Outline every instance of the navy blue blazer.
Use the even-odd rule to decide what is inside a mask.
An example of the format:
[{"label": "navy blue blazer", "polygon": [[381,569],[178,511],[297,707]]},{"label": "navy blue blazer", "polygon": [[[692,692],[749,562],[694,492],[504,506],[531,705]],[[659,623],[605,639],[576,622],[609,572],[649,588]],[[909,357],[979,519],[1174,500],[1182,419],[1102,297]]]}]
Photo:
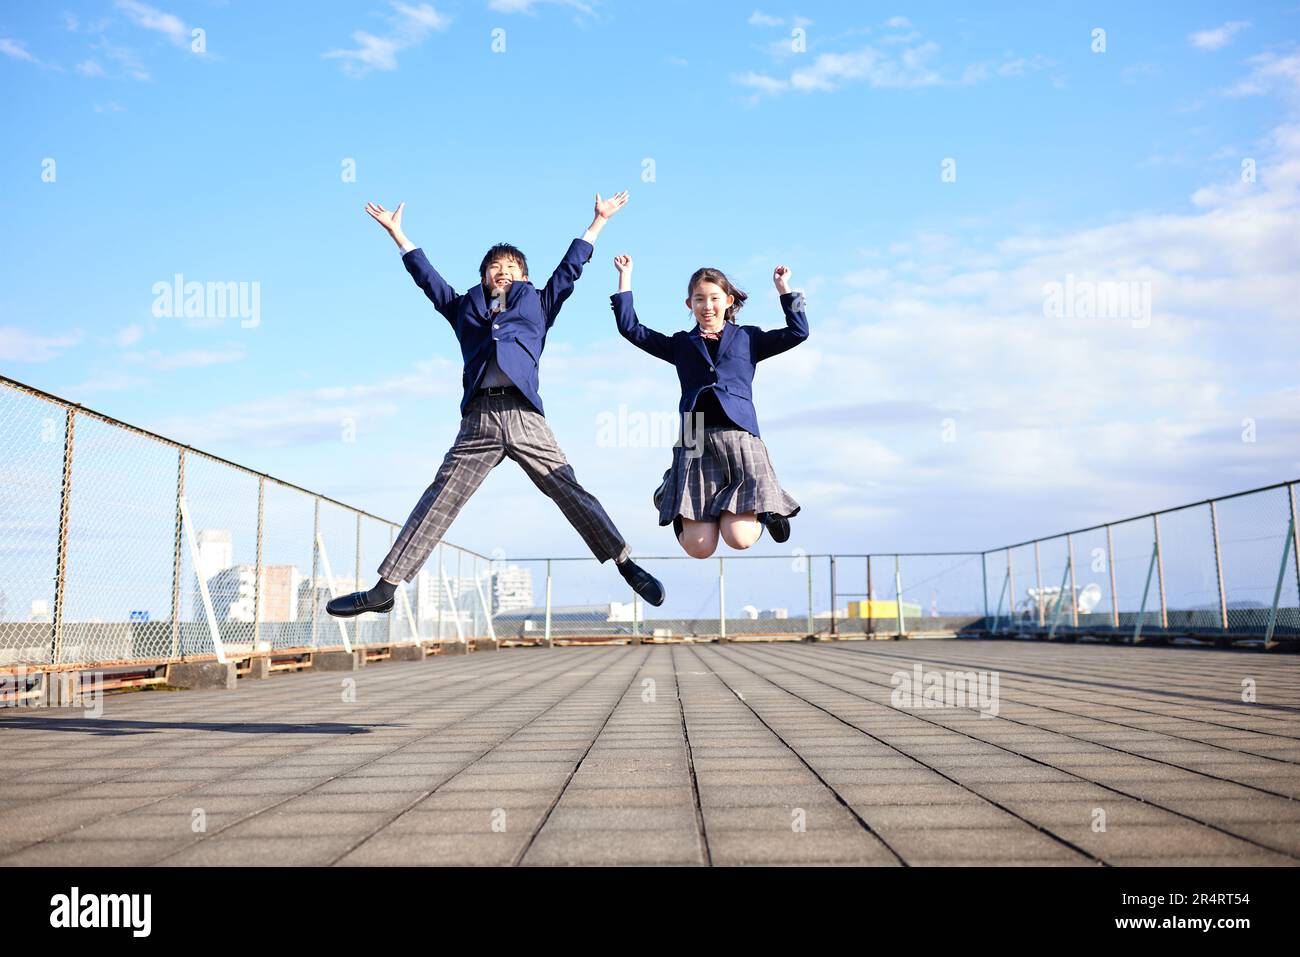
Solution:
[{"label": "navy blue blazer", "polygon": [[572,241],[565,255],[542,290],[537,290],[530,281],[515,281],[508,290],[505,308],[494,318],[490,316],[490,304],[480,280],[466,294],[459,294],[436,272],[420,247],[403,254],[402,261],[410,275],[454,330],[464,358],[463,393],[460,409],[463,417],[494,352],[499,366],[539,413],[545,414],[539,392],[538,365],[547,333],[593,252],[593,245],[579,238]]},{"label": "navy blue blazer", "polygon": [[804,297],[798,292],[783,294],[780,299],[786,322],[785,328],[766,330],[753,326],[724,322],[715,363],[697,325],[669,336],[640,324],[634,310],[631,291],[611,295],[611,303],[620,334],[642,350],[675,365],[682,390],[678,411],[684,418],[693,409],[703,390],[713,388],[724,412],[741,428],[757,437],[760,433],[752,400],[752,381],[758,362],[789,350],[808,338],[809,329],[804,310]]}]

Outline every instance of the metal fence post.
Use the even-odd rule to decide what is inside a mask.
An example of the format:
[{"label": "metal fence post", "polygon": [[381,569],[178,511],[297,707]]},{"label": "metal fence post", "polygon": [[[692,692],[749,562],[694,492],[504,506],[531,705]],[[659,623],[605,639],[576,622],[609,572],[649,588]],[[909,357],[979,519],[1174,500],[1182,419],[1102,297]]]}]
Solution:
[{"label": "metal fence post", "polygon": [[66,579],[68,526],[74,440],[75,412],[70,406],[65,412],[65,430],[60,497],[60,508],[56,554],[56,569],[51,637],[50,660],[53,665],[60,665],[62,656],[63,621]]},{"label": "metal fence post", "polygon": [[[181,505],[184,495],[184,481],[185,449],[178,449],[174,536],[171,601],[171,658],[178,658],[180,639],[180,575],[182,556],[182,526],[183,522]],[[195,576],[199,575],[199,570],[195,569]]]},{"label": "metal fence post", "polygon": [[1107,548],[1108,553],[1107,558],[1109,573],[1112,610],[1112,627],[1119,629],[1119,616],[1113,545],[1112,527],[1108,524],[1106,526]]},{"label": "metal fence post", "polygon": [[895,579],[896,601],[896,610],[898,635],[901,639],[905,634],[905,625],[901,593],[901,563],[899,554],[895,554]]},{"label": "metal fence post", "polygon": [[1276,582],[1274,594],[1267,623],[1264,641],[1265,648],[1272,648],[1272,638],[1275,628],[1280,597],[1288,558],[1292,543],[1292,538],[1295,533],[1295,520],[1293,516],[1289,521],[1287,532],[1285,537],[1283,553]]},{"label": "metal fence post", "polygon": [[[363,590],[361,578],[362,530],[361,513],[357,511],[356,516],[354,570],[354,590]],[[363,644],[361,631],[362,625],[361,618],[357,618],[354,628],[354,634],[358,644]],[[387,618],[390,625],[393,616],[391,612]]]},{"label": "metal fence post", "polygon": [[1220,611],[1221,628],[1226,631],[1229,627],[1227,614],[1220,544],[1217,520],[1217,513],[1215,501],[1210,500],[1210,509],[1214,548],[1214,552]]},{"label": "metal fence post", "polygon": [[837,638],[837,623],[836,619],[837,613],[836,576],[836,559],[834,555],[829,555],[830,583],[830,632],[832,639]]},{"label": "metal fence post", "polygon": [[1152,517],[1153,521],[1154,543],[1156,558],[1156,570],[1159,600],[1161,629],[1168,629],[1167,606],[1163,570],[1163,554],[1160,541],[1160,535],[1158,519],[1158,514],[1153,513]]},{"label": "metal fence post", "polygon": [[1016,592],[1013,565],[1012,550],[1008,547],[1007,552],[1008,586],[1008,598],[1009,616],[1015,623],[1015,629],[1018,635],[1020,632],[1020,623],[1016,607]]},{"label": "metal fence post", "polygon": [[875,620],[874,611],[872,603],[874,599],[873,591],[872,572],[872,555],[868,554],[866,558],[867,596],[867,627],[868,633],[874,636],[875,630]]},{"label": "metal fence post", "polygon": [[1290,516],[1292,533],[1292,556],[1296,573],[1297,598],[1300,602],[1300,522],[1297,522],[1295,491],[1294,485],[1289,485],[1288,490],[1289,512]]},{"label": "metal fence post", "polygon": [[252,647],[249,651],[254,655],[259,651],[262,614],[262,581],[264,574],[264,556],[263,551],[264,529],[264,496],[265,476],[258,476],[258,487],[256,541],[254,580],[254,623]]},{"label": "metal fence post", "polygon": [[320,529],[320,496],[314,496],[313,552],[311,587],[311,647],[316,648],[318,643],[317,630],[317,621],[318,615],[317,608],[319,604],[318,593],[319,539]]},{"label": "metal fence post", "polygon": [[544,643],[546,647],[552,648],[552,561],[549,557],[546,561],[545,619],[544,630]]},{"label": "metal fence post", "polygon": [[814,623],[813,592],[813,564],[811,559],[805,557],[806,570],[807,576],[807,630],[810,638],[815,636]]},{"label": "metal fence post", "polygon": [[[1041,572],[1040,553],[1040,542],[1035,539],[1034,544],[1035,570],[1037,595],[1036,603],[1038,614],[1038,624],[1040,628],[1044,625],[1044,614]],[[1061,597],[1058,595],[1058,604]]]},{"label": "metal fence post", "polygon": [[1072,536],[1068,532],[1066,536],[1067,544],[1067,560],[1070,571],[1071,609],[1072,615],[1072,627],[1077,629],[1079,625],[1078,617],[1077,590],[1073,559]]},{"label": "metal fence post", "polygon": [[988,610],[987,569],[986,553],[981,553],[982,590],[983,598],[984,626],[985,630],[988,631]]},{"label": "metal fence post", "polygon": [[722,643],[727,641],[726,626],[725,601],[724,558],[719,557],[719,619],[720,635],[719,639]]}]

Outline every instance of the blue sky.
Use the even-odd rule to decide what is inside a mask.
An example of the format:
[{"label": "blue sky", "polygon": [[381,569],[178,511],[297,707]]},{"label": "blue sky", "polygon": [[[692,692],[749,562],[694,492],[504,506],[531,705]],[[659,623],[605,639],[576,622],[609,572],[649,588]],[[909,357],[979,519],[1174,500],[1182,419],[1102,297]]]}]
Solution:
[{"label": "blue sky", "polygon": [[[1300,3],[1033,3],[956,11],[951,3],[786,5],[587,2],[315,3],[307,15],[283,4],[8,3],[0,12],[1,151],[0,368],[11,377],[401,522],[456,435],[460,360],[451,332],[403,271],[395,246],[363,212],[365,202],[406,203],[405,230],[458,290],[472,283],[484,248],[502,239],[521,245],[541,278],[590,220],[593,193],[631,190],[549,338],[540,377],[549,420],[582,482],[600,497],[638,553],[675,552],[649,501],[671,453],[636,441],[602,446],[600,416],[670,414],[679,396],[673,371],[618,338],[609,308],[615,253],[632,253],[640,318],[663,331],[686,327],[685,280],[700,264],[722,267],[752,295],[743,322],[780,324],[771,267],[784,262],[807,295],[810,341],[759,368],[755,405],[777,472],[804,508],[786,547],[760,541],[756,553],[987,548],[1300,475],[1300,201]],[[464,511],[448,538],[487,553],[583,555],[580,539],[508,461]],[[187,281],[259,284],[260,322],[155,317],[153,286],[180,273]],[[1044,285],[1067,280],[1147,284],[1150,319],[1044,317]]]}]

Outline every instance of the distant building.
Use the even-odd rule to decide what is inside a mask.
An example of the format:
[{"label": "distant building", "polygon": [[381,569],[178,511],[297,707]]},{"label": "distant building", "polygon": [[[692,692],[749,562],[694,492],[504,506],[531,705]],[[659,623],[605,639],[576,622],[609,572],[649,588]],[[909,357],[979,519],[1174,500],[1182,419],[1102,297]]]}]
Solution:
[{"label": "distant building", "polygon": [[298,620],[298,601],[302,575],[295,565],[269,565],[263,567],[261,587],[259,592],[260,620],[270,622],[288,622]]},{"label": "distant building", "polygon": [[196,573],[206,581],[219,572],[233,566],[233,545],[230,531],[223,529],[203,529],[198,532],[196,539],[198,554]]},{"label": "distant building", "polygon": [[773,608],[759,612],[757,617],[760,619],[788,619],[788,609],[784,608]]},{"label": "distant building", "polygon": [[[246,564],[224,568],[207,578],[206,582],[215,617],[218,622],[231,621],[252,622],[254,618],[255,580],[254,566]],[[202,610],[202,595],[196,598],[200,611],[196,618],[206,617],[206,612]]]},{"label": "distant building", "polygon": [[496,571],[492,577],[492,605],[493,615],[528,608],[533,605],[533,580],[531,570],[517,566],[511,565]]},{"label": "distant building", "polygon": [[[450,620],[453,600],[462,617],[473,614],[473,609],[479,608],[479,600],[475,577],[469,576],[447,576],[445,588],[436,567],[421,569],[414,580],[413,611],[418,621],[427,621],[437,619],[441,609],[443,620]],[[484,599],[491,600],[485,587]],[[452,597],[446,596],[449,589]]]}]

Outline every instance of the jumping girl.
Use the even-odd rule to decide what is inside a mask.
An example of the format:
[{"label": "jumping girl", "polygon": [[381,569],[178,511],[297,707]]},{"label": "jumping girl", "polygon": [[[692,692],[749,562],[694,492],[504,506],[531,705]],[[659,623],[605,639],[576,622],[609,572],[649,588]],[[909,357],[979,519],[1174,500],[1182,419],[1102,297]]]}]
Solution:
[{"label": "jumping girl", "polygon": [[631,294],[632,258],[623,254],[614,260],[619,276],[619,290],[610,300],[620,334],[636,346],[676,367],[681,386],[682,435],[674,449],[673,461],[654,497],[661,525],[672,524],[683,549],[694,558],[707,558],[715,551],[719,537],[736,550],[751,547],[766,527],[777,543],[789,540],[789,519],[801,510],[797,502],[781,487],[760,436],[752,396],[752,382],[757,363],[788,350],[807,339],[809,333],[802,294],[789,290],[790,269],[779,265],[772,274],[786,319],[786,328],[767,330],[737,323],[736,316],[748,297],[718,269],[701,268],[691,276],[686,304],[694,319],[693,328],[666,335],[638,323]]}]

